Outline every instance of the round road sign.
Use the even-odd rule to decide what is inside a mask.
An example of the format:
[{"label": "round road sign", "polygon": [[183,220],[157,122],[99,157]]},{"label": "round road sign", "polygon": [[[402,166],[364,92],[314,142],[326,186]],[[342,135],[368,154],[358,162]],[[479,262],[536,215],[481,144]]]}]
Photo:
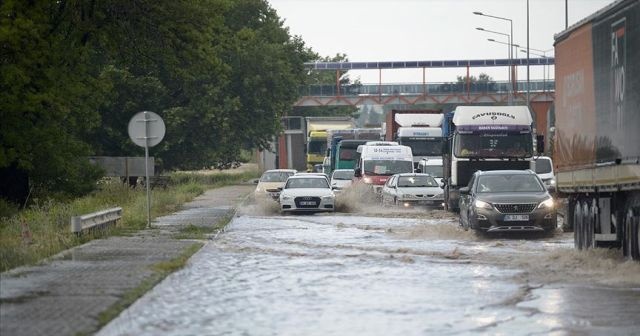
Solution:
[{"label": "round road sign", "polygon": [[132,141],[137,145],[143,147],[153,147],[162,141],[166,130],[164,122],[160,116],[153,112],[148,111],[144,111],[138,113],[132,117],[128,125],[128,133]]}]

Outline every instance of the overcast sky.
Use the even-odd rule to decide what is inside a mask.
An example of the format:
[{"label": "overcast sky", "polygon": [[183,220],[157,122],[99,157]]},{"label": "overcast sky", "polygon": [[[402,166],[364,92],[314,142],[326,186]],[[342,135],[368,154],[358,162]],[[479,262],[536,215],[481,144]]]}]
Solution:
[{"label": "overcast sky", "polygon": [[[332,56],[338,53],[346,53],[350,61],[404,61],[485,59],[508,58],[507,36],[475,30],[476,26],[509,35],[510,26],[508,21],[475,15],[471,12],[479,11],[485,14],[512,19],[514,43],[526,46],[527,19],[526,0],[268,0],[289,28],[292,34],[301,36],[307,45],[322,56]],[[529,0],[530,48],[547,51],[546,55],[553,55],[553,36],[565,28],[565,0]],[[569,26],[613,2],[613,0],[569,0]],[[405,70],[382,70],[382,82],[422,82],[422,69]],[[465,75],[467,70],[462,68],[452,70],[426,69],[426,81],[431,82],[455,80],[455,75]],[[506,68],[471,68],[471,74],[476,76],[481,72],[487,73],[497,80],[507,80],[508,73]],[[377,83],[379,74],[377,70],[352,72],[351,77],[359,77],[363,83]],[[531,79],[542,79],[544,75],[542,67],[531,67]],[[518,79],[526,80],[526,66],[519,70]],[[526,54],[517,50],[517,56],[526,58]],[[489,38],[506,43],[489,42]],[[530,49],[530,53],[542,53]],[[547,71],[553,76],[553,69]]]}]

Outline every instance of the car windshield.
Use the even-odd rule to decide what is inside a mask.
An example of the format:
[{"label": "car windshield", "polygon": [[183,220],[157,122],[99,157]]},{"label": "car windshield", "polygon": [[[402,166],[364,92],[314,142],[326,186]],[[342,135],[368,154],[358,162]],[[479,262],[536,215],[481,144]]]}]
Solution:
[{"label": "car windshield", "polygon": [[398,180],[397,186],[400,187],[437,187],[438,185],[434,178],[430,176],[400,176]]},{"label": "car windshield", "polygon": [[354,171],[352,170],[348,170],[350,171],[335,171],[333,174],[333,179],[338,180],[351,180],[354,176]]},{"label": "car windshield", "polygon": [[440,178],[443,177],[443,166],[423,166],[422,169],[422,173],[425,173],[430,175],[436,178]]},{"label": "car windshield", "polygon": [[367,174],[374,175],[391,175],[399,173],[406,173],[413,172],[413,161],[384,160],[364,160],[364,167],[363,171]]},{"label": "car windshield", "polygon": [[535,165],[536,173],[538,174],[542,174],[551,173],[552,171],[551,162],[549,159],[543,158],[538,158],[540,159],[536,159]]},{"label": "car windshield", "polygon": [[324,178],[296,178],[292,179],[288,179],[285,189],[306,188],[329,188],[328,181]]},{"label": "car windshield", "polygon": [[265,172],[260,179],[260,182],[284,182],[288,179],[287,178],[295,174],[292,172]]},{"label": "car windshield", "polygon": [[488,175],[479,177],[476,189],[477,193],[491,193],[514,192],[542,192],[545,190],[536,177],[537,176],[520,174],[514,175]]}]

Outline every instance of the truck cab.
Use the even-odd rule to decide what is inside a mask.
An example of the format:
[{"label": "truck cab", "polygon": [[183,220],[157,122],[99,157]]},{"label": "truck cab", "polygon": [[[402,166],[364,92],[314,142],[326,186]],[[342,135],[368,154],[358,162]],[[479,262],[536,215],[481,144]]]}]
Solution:
[{"label": "truck cab", "polygon": [[467,185],[473,173],[479,170],[485,171],[498,170],[516,170],[535,169],[533,133],[531,112],[527,106],[458,106],[453,113],[452,124],[452,135],[449,139],[448,151],[444,158],[445,205],[447,209],[457,211],[459,195],[458,189]]}]

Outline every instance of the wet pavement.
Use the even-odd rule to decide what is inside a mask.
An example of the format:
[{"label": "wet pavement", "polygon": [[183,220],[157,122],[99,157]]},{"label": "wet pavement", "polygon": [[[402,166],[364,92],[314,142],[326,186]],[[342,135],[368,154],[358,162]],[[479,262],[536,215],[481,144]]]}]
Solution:
[{"label": "wet pavement", "polygon": [[184,269],[171,275],[100,331],[97,335],[369,335],[490,334],[528,335],[541,334],[571,335],[580,334],[634,335],[640,330],[640,265],[620,259],[614,251],[601,250],[582,252],[573,250],[572,234],[559,233],[551,238],[511,237],[479,237],[458,227],[456,218],[442,211],[423,211],[387,210],[376,207],[357,213],[322,214],[298,216],[281,216],[270,206],[247,207],[234,219],[225,232],[202,248]]},{"label": "wet pavement", "polygon": [[232,216],[235,208],[253,191],[255,185],[243,185],[226,187],[208,191],[186,205],[182,211],[155,219],[152,229],[143,230],[132,236],[119,236],[95,240],[62,253],[45,261],[41,265],[22,267],[0,274],[0,335],[67,335],[90,334],[96,331],[99,326],[99,315],[121,300],[124,295],[155,276],[151,266],[174,259],[194,244],[203,244],[199,241],[174,239],[173,235],[186,225],[212,226],[227,216]]}]

